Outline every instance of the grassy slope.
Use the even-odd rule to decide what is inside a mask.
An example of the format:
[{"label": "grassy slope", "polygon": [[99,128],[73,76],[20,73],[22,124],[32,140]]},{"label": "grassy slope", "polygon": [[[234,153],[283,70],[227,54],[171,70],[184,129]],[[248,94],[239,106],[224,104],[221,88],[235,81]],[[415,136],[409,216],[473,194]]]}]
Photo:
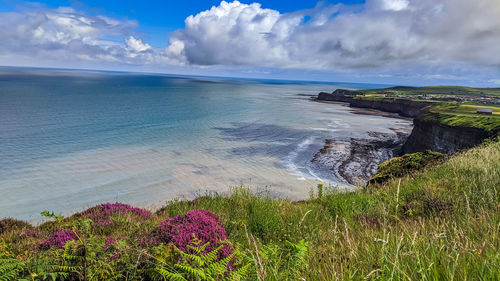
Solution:
[{"label": "grassy slope", "polygon": [[[275,247],[284,247],[287,240],[294,242],[304,239],[310,243],[306,258],[306,263],[291,280],[297,280],[301,277],[307,280],[500,280],[500,246],[500,194],[500,141],[454,155],[440,165],[425,168],[422,172],[353,192],[343,193],[325,190],[319,199],[317,195],[303,202],[272,199],[264,195],[256,196],[244,188],[235,188],[229,196],[214,194],[207,195],[190,202],[170,202],[151,219],[143,223],[114,228],[108,235],[129,237],[131,242],[144,236],[163,219],[194,209],[207,209],[217,212],[221,217],[231,241],[237,244],[249,256],[255,256],[255,249],[268,245]],[[16,237],[15,233],[8,233],[0,236],[0,257],[5,250],[25,259],[33,258],[34,254],[24,253],[22,243],[18,241],[17,250],[11,243]],[[254,271],[266,276],[265,280],[285,280],[286,274],[261,257],[263,265]],[[59,223],[51,223],[40,226],[39,230],[50,230],[62,224],[68,227],[77,223],[74,217]],[[133,256],[134,246],[127,250],[132,252],[127,256]],[[257,273],[251,279],[256,281]]]},{"label": "grassy slope", "polygon": [[424,113],[423,118],[429,120],[434,120],[450,126],[470,127],[483,129],[487,131],[499,130],[500,126],[500,107],[496,106],[487,106],[493,109],[493,115],[480,115],[475,112],[478,107],[484,107],[481,106],[465,104],[449,103],[438,103],[432,106],[429,113]]}]

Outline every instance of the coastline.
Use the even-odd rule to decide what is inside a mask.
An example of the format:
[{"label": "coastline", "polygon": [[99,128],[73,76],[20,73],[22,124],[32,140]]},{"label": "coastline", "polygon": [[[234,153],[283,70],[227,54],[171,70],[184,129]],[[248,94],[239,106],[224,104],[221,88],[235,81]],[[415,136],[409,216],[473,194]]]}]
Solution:
[{"label": "coastline", "polygon": [[[406,129],[393,129],[394,135],[375,132],[368,132],[367,136],[363,138],[350,138],[346,140],[325,139],[324,145],[314,156],[311,162],[325,166],[338,178],[343,180],[347,183],[356,186],[364,186],[372,176],[377,173],[378,165],[394,157],[398,156],[402,153],[404,144],[411,133],[413,127]],[[396,113],[388,112],[382,110],[367,108],[360,108],[350,107],[348,102],[342,101],[328,101],[311,98],[310,101],[322,103],[342,105],[349,108],[351,113],[362,115],[367,115],[396,118],[408,121],[413,119],[411,118],[402,116]]]},{"label": "coastline", "polygon": [[[365,168],[378,161],[377,165],[394,157],[428,150],[448,154],[477,146],[485,140],[497,137],[500,133],[500,121],[495,114],[489,116],[479,115],[474,111],[482,105],[470,105],[457,102],[450,102],[447,96],[441,101],[435,96],[430,97],[419,95],[414,96],[410,93],[391,92],[397,88],[354,91],[350,90],[338,89],[331,93],[320,92],[316,98],[311,98],[312,101],[331,104],[339,104],[350,107],[352,113],[382,116],[412,120],[413,126],[411,132],[399,132],[397,142],[391,142],[384,136],[379,136],[377,141],[371,141],[351,139],[346,148],[357,147],[346,157],[340,159],[344,164],[331,166],[334,173],[338,173],[349,182],[369,180],[367,176],[353,177],[353,172],[360,174],[359,170],[363,167],[368,170],[361,174],[367,175],[376,173],[377,168]],[[330,140],[326,140],[324,148],[317,153],[322,162],[332,162],[328,157],[336,158],[347,145],[340,147],[338,143],[334,143]],[[342,171],[343,168],[357,162],[365,164],[358,166],[358,170],[353,169],[349,174],[349,169]],[[479,103],[484,101],[480,98],[468,98]],[[383,157],[384,151],[393,151]],[[467,99],[462,97],[454,99],[461,100]]]}]

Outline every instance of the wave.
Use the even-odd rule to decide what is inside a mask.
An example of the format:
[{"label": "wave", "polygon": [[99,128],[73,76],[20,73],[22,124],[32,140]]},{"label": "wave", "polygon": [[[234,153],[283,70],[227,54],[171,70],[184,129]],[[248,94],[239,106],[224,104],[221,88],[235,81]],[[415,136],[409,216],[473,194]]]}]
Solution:
[{"label": "wave", "polygon": [[[314,179],[317,180],[322,181],[322,179],[314,173],[312,169],[306,165],[301,166],[299,162],[299,154],[306,151],[311,145],[315,143],[315,142],[318,137],[314,136],[310,136],[299,143],[295,149],[289,153],[285,159],[285,166],[288,171],[297,176],[298,176],[298,180]],[[305,169],[307,173],[302,172]]]}]

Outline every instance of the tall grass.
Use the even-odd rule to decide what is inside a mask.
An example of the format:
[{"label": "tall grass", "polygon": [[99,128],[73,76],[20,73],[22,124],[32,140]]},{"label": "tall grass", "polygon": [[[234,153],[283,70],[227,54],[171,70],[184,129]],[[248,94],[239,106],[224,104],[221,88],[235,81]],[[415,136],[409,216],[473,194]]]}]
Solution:
[{"label": "tall grass", "polygon": [[272,244],[283,246],[286,240],[294,242],[304,239],[310,242],[306,260],[308,265],[302,269],[300,275],[307,280],[500,280],[500,253],[499,248],[500,218],[499,214],[500,160],[500,142],[477,148],[455,155],[443,164],[428,168],[421,173],[392,180],[382,185],[375,185],[352,192],[338,192],[326,189],[320,198],[312,198],[303,202],[292,202],[285,200],[274,200],[269,197],[252,195],[246,188],[236,188],[228,198],[214,194],[199,198],[192,202],[179,202],[168,204],[162,212],[163,216],[183,213],[192,208],[206,208],[216,212],[223,218],[230,239],[239,243],[250,252],[256,249],[246,238],[245,229],[255,237],[259,245]]}]

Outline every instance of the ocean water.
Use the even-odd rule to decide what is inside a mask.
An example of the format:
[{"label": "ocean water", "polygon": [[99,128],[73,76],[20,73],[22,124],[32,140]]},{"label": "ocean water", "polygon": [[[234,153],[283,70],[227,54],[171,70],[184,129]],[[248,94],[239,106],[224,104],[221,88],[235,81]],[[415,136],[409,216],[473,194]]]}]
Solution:
[{"label": "ocean water", "polygon": [[180,197],[191,199],[197,192],[210,191],[228,192],[229,187],[243,184],[255,189],[265,189],[276,195],[293,199],[306,198],[310,189],[320,182],[349,187],[342,180],[334,177],[330,171],[311,163],[312,156],[323,146],[325,138],[339,139],[362,136],[370,132],[394,133],[391,128],[409,127],[411,122],[401,119],[351,113],[347,106],[313,102],[305,95],[342,88],[373,88],[381,85],[351,84],[328,84],[282,81],[248,80],[113,73],[15,69],[0,69],[0,217],[13,217],[33,221],[40,220],[40,211],[47,210],[66,215],[100,203],[118,201],[144,207],[159,206],[168,200]]}]

